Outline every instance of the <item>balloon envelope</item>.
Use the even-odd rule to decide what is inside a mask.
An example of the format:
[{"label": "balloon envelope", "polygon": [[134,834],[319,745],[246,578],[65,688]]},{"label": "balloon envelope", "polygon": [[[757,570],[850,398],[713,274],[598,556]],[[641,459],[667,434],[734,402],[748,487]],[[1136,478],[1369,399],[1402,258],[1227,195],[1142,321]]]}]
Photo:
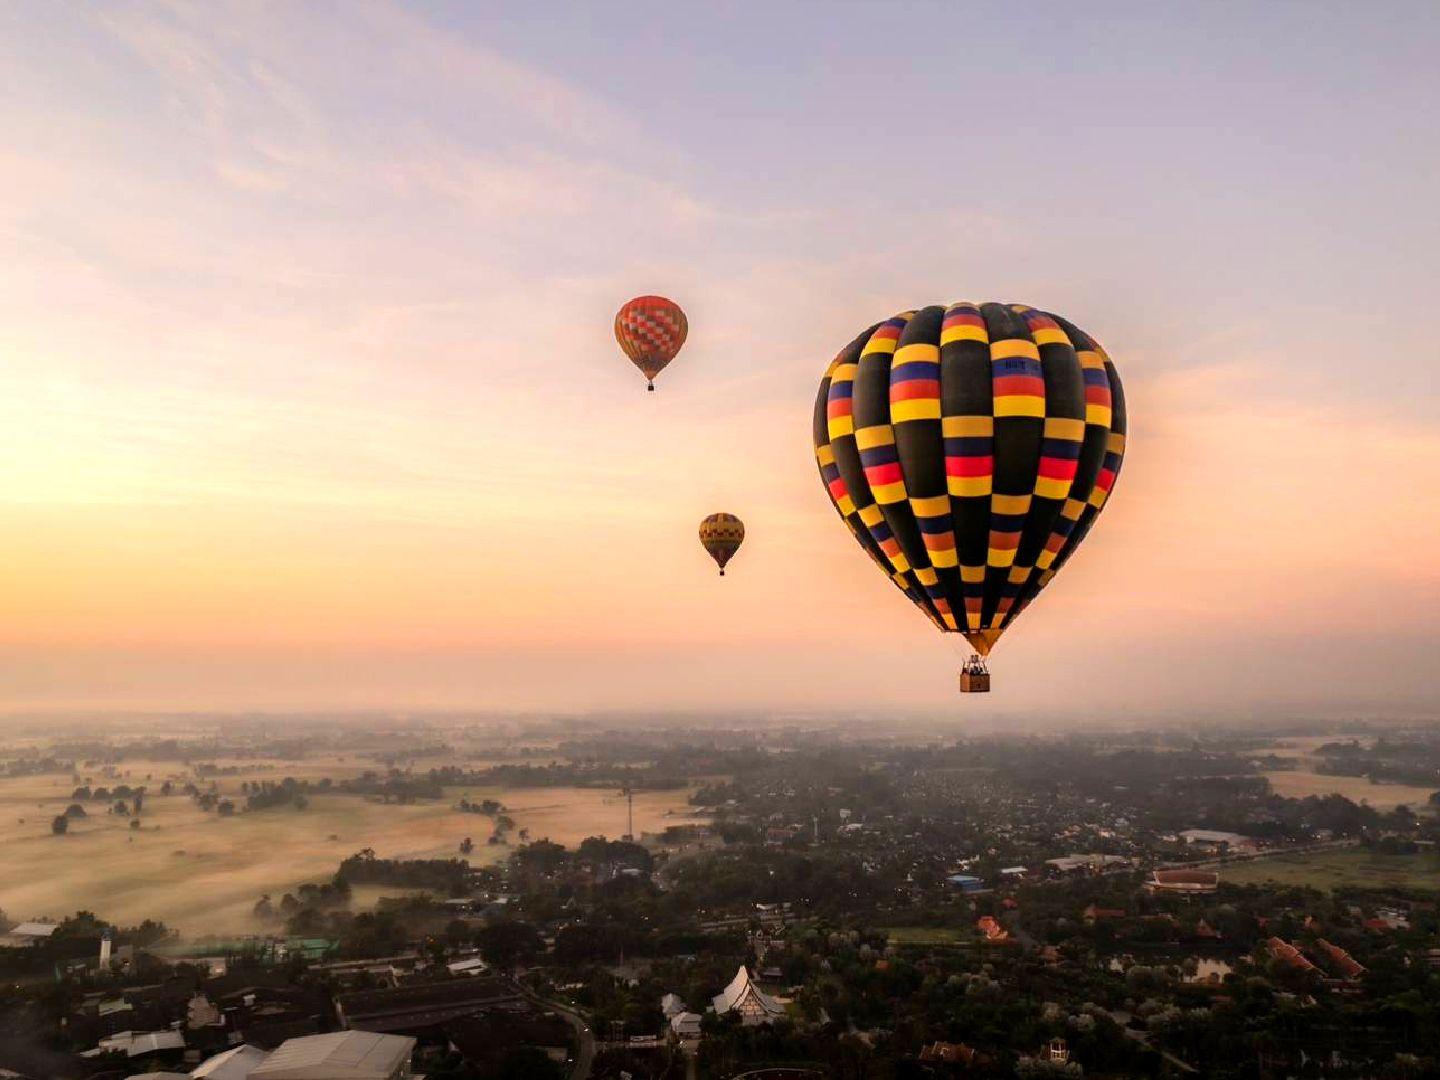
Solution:
[{"label": "balloon envelope", "polygon": [[721,576],[724,575],[726,565],[736,552],[744,540],[745,530],[743,522],[735,515],[721,512],[712,514],[703,519],[699,527],[699,537],[701,544],[719,566]]},{"label": "balloon envelope", "polygon": [[683,345],[688,334],[688,321],[682,309],[671,300],[658,296],[647,295],[634,298],[621,307],[615,318],[614,328],[617,341],[624,352],[649,381],[649,389],[653,390],[653,380],[671,361]]},{"label": "balloon envelope", "polygon": [[941,631],[963,635],[977,652],[984,655],[1053,577],[1087,535],[1114,487],[1125,451],[1126,416],[1122,384],[1112,362],[1097,341],[1061,317],[1018,304],[963,302],[902,313],[866,329],[831,362],[821,380],[812,426],[817,462],[829,497],[860,547]]}]

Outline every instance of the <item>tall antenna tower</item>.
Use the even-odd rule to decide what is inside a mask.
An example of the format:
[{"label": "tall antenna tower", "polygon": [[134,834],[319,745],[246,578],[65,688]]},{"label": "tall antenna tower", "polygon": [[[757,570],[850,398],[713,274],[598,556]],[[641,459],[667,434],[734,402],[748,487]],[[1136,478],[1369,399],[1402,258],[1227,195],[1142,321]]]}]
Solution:
[{"label": "tall antenna tower", "polygon": [[622,838],[625,842],[634,842],[633,815],[633,788],[627,784],[622,788],[621,793],[627,800],[627,830],[625,834]]}]

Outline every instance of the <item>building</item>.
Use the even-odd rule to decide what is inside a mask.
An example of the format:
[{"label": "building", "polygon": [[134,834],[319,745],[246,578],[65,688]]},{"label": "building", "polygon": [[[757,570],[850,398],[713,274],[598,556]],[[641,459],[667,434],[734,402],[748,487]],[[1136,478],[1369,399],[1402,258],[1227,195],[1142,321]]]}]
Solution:
[{"label": "building", "polygon": [[471,976],[483,974],[489,966],[479,957],[472,957],[448,963],[447,968],[450,974]]},{"label": "building", "polygon": [[919,1061],[952,1064],[975,1065],[978,1057],[976,1050],[966,1044],[937,1041],[923,1047],[919,1055]]},{"label": "building", "polygon": [[224,1019],[219,1009],[201,992],[197,992],[190,1000],[187,1005],[186,1020],[186,1027],[190,1029],[223,1025]]},{"label": "building", "polygon": [[247,1080],[408,1080],[411,1076],[410,1061],[416,1040],[408,1037],[358,1031],[346,1031],[291,1039],[280,1046],[266,1061],[250,1072]]},{"label": "building", "polygon": [[752,982],[747,968],[742,964],[729,985],[719,994],[713,998],[712,1007],[716,1014],[721,1015],[734,1012],[739,1015],[744,1026],[770,1023],[784,1015],[784,1008],[777,1000],[763,992]]},{"label": "building", "polygon": [[1052,872],[1063,874],[1070,874],[1083,872],[1100,873],[1107,869],[1117,868],[1129,865],[1132,860],[1124,856],[1105,854],[1073,854],[1067,856],[1046,860],[1045,866]]},{"label": "building", "polygon": [[41,921],[30,921],[18,924],[0,937],[0,945],[8,947],[32,947],[47,942],[58,927],[57,924]]},{"label": "building", "polygon": [[243,1044],[209,1058],[194,1069],[190,1075],[195,1080],[248,1080],[252,1073],[270,1057],[269,1053],[255,1046]]},{"label": "building", "polygon": [[1206,894],[1213,893],[1218,889],[1219,875],[1217,871],[1186,869],[1156,869],[1145,883],[1145,888],[1153,893]]},{"label": "building", "polygon": [[1357,961],[1345,950],[1320,937],[1316,941],[1314,951],[1324,959],[1329,967],[1341,978],[1355,981],[1365,974],[1366,968]]},{"label": "building", "polygon": [[483,976],[469,976],[440,982],[412,984],[393,988],[342,993],[336,997],[336,1008],[341,1024],[348,1028],[366,1031],[415,1034],[442,1027],[452,1021],[479,1013],[496,1006],[521,1001],[520,995],[514,984],[507,979]]},{"label": "building", "polygon": [[1271,957],[1281,964],[1294,970],[1313,973],[1318,973],[1318,969],[1293,945],[1277,937],[1270,937],[1266,943],[1266,947]]},{"label": "building", "polygon": [[977,876],[960,873],[956,873],[948,876],[946,880],[951,885],[960,889],[962,893],[976,893],[986,891],[984,881]]},{"label": "building", "polygon": [[1216,851],[1227,851],[1231,853],[1250,853],[1259,850],[1259,843],[1251,837],[1229,832],[1201,829],[1193,829],[1180,832],[1179,837],[1184,843]]},{"label": "building", "polygon": [[186,1045],[184,1035],[178,1030],[168,1029],[146,1032],[124,1031],[102,1038],[95,1049],[81,1054],[86,1057],[99,1056],[106,1053],[120,1052],[131,1058],[172,1052],[183,1051]]},{"label": "building", "polygon": [[670,1017],[671,1030],[678,1038],[699,1038],[701,1034],[701,1025],[702,1019],[700,1015],[692,1012],[680,1012]]}]

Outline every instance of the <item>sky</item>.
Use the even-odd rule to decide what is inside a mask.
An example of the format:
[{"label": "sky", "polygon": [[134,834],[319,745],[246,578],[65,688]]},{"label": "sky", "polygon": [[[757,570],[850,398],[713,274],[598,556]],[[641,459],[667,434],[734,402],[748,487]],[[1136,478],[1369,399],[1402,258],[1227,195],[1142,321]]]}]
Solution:
[{"label": "sky", "polygon": [[[954,725],[1132,717],[1420,716],[1440,715],[1440,338],[1437,334],[1440,8],[1432,4],[814,4],[124,3],[0,6],[0,712],[257,709],[926,711]],[[809,414],[824,365],[860,329],[901,309],[962,299],[1020,301],[1064,314],[1103,341],[1125,380],[1131,425],[1124,477],[1088,542],[995,650],[990,697],[958,697],[953,650],[865,559],[834,515],[814,470]],[[688,311],[691,339],[652,395],[615,346],[610,321],[624,299],[654,291]],[[716,509],[741,515],[748,540],[722,581],[697,544],[698,519]]]}]

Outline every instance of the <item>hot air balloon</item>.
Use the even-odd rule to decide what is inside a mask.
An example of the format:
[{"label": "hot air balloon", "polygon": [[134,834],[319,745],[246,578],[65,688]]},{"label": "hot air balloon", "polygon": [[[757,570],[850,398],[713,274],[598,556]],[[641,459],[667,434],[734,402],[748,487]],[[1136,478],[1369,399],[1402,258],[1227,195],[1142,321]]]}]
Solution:
[{"label": "hot air balloon", "polygon": [[744,540],[745,530],[743,522],[733,514],[719,512],[705,517],[699,525],[699,536],[701,544],[718,565],[720,576],[724,576],[727,563],[734,555]]},{"label": "hot air balloon", "polygon": [[614,328],[617,341],[624,352],[648,379],[648,391],[654,391],[654,379],[673,359],[685,342],[688,332],[688,321],[682,309],[672,301],[660,296],[647,295],[634,298],[622,306],[615,318]]},{"label": "hot air balloon", "polygon": [[832,503],[860,546],[940,631],[966,641],[974,651],[960,672],[962,692],[988,691],[987,657],[997,641],[1063,566],[1092,528],[1114,487],[1125,450],[1126,414],[1122,386],[1114,365],[1099,343],[1062,317],[1018,304],[964,302],[906,312],[866,329],[834,358],[821,379],[812,432],[821,476]]}]

